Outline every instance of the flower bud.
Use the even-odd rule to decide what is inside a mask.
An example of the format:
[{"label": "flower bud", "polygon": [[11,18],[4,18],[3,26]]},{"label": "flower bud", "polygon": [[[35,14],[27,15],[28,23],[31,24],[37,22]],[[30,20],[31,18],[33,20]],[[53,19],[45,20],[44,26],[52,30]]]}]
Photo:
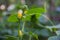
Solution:
[{"label": "flower bud", "polygon": [[20,29],[19,31],[19,36],[22,36],[23,34],[23,33]]},{"label": "flower bud", "polygon": [[28,11],[24,11],[24,14],[28,13],[26,12]]},{"label": "flower bud", "polygon": [[22,14],[23,12],[24,11],[20,10],[18,12],[18,18],[22,18]]}]

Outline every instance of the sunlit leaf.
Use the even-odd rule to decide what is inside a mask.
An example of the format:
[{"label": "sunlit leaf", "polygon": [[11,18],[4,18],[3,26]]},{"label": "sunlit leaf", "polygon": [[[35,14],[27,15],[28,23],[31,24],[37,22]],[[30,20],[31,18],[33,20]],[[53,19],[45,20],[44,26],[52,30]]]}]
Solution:
[{"label": "sunlit leaf", "polygon": [[9,15],[8,22],[17,22],[18,20],[16,15],[18,14],[14,14],[10,16]]}]

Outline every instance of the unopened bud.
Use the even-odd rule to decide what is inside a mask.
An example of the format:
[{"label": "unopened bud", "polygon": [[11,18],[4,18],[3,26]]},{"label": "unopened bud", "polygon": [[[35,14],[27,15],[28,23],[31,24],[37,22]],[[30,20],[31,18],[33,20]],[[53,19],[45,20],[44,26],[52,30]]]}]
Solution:
[{"label": "unopened bud", "polygon": [[18,13],[18,18],[21,18],[22,16],[23,11],[21,10],[19,10]]}]

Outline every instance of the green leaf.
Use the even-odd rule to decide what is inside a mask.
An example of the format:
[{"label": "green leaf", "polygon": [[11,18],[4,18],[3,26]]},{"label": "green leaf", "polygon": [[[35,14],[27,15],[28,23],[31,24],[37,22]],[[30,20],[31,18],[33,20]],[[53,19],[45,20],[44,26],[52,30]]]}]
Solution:
[{"label": "green leaf", "polygon": [[19,40],[18,37],[12,36],[5,36],[7,37],[6,40]]},{"label": "green leaf", "polygon": [[32,35],[38,40],[39,40],[38,37],[38,35],[36,34]]},{"label": "green leaf", "polygon": [[60,35],[60,30],[56,31],[56,34],[59,35]]},{"label": "green leaf", "polygon": [[10,17],[9,15],[8,22],[17,22],[18,21],[17,16],[17,14],[12,14]]},{"label": "green leaf", "polygon": [[31,17],[30,15],[28,16],[24,16],[22,19],[22,21],[30,21]]},{"label": "green leaf", "polygon": [[48,40],[59,40],[60,38],[60,36],[51,36],[53,37],[49,37]]},{"label": "green leaf", "polygon": [[35,13],[35,14],[38,13],[40,14],[45,11],[44,8],[33,8],[29,10],[28,9],[28,14]]}]

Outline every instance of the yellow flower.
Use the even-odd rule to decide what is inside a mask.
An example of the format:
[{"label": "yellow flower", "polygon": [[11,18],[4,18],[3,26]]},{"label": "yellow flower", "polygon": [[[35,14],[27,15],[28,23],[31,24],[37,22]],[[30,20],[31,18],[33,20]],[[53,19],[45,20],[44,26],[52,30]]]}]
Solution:
[{"label": "yellow flower", "polygon": [[24,11],[24,14],[28,13],[27,12],[27,11],[28,10]]},{"label": "yellow flower", "polygon": [[20,13],[18,13],[18,18],[22,18],[22,14]]},{"label": "yellow flower", "polygon": [[23,12],[24,11],[20,10],[18,12],[18,18],[22,18],[22,14]]}]

